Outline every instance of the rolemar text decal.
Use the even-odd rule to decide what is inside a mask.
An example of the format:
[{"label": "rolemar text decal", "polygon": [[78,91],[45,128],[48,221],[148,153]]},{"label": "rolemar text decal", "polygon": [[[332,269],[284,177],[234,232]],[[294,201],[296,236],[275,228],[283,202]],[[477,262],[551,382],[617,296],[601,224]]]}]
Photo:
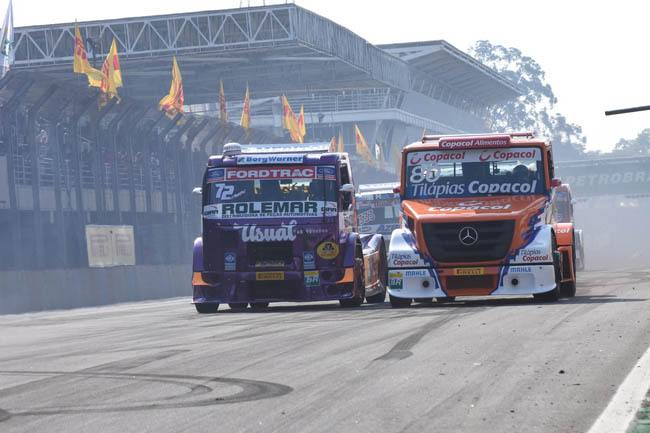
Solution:
[{"label": "rolemar text decal", "polygon": [[310,201],[265,201],[260,202],[221,203],[210,205],[204,207],[204,217],[207,219],[218,219],[231,220],[254,218],[277,218],[292,217],[296,218],[305,217],[334,216],[338,214],[336,202]]}]

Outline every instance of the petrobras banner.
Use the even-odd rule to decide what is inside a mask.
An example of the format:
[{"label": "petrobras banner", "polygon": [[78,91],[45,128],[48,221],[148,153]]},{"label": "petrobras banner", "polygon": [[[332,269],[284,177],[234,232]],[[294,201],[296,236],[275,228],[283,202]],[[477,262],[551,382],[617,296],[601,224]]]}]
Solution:
[{"label": "petrobras banner", "polygon": [[616,158],[556,163],[556,175],[570,185],[574,197],[618,195],[645,194],[650,193],[650,157],[639,156],[631,158]]},{"label": "petrobras banner", "polygon": [[252,219],[283,218],[300,218],[330,216],[338,216],[337,202],[313,201],[263,201],[261,202],[246,202],[220,203],[203,206],[203,217],[207,219],[229,220]]}]

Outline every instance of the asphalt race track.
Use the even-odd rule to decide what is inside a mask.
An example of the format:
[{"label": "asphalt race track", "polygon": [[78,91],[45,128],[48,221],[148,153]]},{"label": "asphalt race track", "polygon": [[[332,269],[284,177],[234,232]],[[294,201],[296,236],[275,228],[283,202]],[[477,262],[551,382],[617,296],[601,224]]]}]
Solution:
[{"label": "asphalt race track", "polygon": [[577,297],[552,304],[535,304],[531,298],[473,299],[452,304],[417,304],[409,309],[391,309],[389,304],[365,305],[357,309],[342,309],[336,304],[278,304],[263,312],[234,312],[225,307],[216,315],[198,315],[187,299],[182,299],[0,317],[0,431],[7,432],[291,432],[587,432],[638,359],[650,345],[650,270],[581,273]]}]

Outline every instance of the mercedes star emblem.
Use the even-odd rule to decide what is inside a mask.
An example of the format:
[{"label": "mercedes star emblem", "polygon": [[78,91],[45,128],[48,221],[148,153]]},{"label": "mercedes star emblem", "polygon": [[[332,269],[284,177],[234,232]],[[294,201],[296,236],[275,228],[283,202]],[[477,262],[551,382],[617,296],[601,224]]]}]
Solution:
[{"label": "mercedes star emblem", "polygon": [[468,246],[474,245],[478,240],[478,234],[476,230],[472,227],[463,227],[459,232],[459,240],[463,245]]}]

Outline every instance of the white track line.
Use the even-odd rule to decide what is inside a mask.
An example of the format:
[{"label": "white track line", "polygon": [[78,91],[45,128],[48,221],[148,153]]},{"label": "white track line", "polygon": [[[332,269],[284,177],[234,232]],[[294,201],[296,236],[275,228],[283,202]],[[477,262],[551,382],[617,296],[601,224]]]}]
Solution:
[{"label": "white track line", "polygon": [[650,348],[649,348],[638,361],[620,386],[608,405],[591,427],[588,433],[625,433],[628,429],[636,414],[640,406],[641,402],[648,392],[650,388]]}]

